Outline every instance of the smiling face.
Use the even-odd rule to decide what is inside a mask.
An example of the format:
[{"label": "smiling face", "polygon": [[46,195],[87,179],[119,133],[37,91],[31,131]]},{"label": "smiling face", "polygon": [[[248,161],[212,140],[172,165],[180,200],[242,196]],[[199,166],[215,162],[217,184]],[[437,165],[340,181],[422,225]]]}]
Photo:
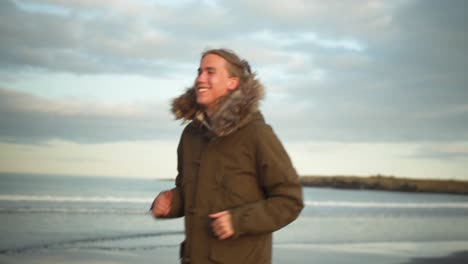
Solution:
[{"label": "smiling face", "polygon": [[239,81],[238,77],[230,77],[230,75],[226,68],[227,63],[225,59],[215,54],[207,54],[202,58],[195,83],[197,99],[197,103],[205,108],[205,110],[210,117],[215,110],[217,99],[227,94],[231,91],[237,88]]}]

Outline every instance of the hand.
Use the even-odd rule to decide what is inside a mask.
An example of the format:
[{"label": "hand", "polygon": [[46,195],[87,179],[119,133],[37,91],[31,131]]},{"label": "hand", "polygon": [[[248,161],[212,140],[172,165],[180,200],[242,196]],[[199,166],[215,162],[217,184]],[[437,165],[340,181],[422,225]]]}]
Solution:
[{"label": "hand", "polygon": [[150,209],[151,214],[155,217],[163,217],[168,215],[170,211],[171,207],[172,197],[172,192],[168,190],[160,193],[158,195],[154,200]]},{"label": "hand", "polygon": [[214,234],[219,238],[217,239],[223,240],[228,238],[234,235],[234,230],[232,225],[231,214],[230,212],[226,210],[227,211],[222,211],[214,214],[210,214],[209,217],[213,219],[211,226]]}]

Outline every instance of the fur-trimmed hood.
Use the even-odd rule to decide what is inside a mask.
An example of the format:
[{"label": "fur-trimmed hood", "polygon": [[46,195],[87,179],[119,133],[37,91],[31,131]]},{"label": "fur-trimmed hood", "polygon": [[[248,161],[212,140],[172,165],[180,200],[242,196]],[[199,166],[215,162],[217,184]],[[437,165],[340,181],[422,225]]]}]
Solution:
[{"label": "fur-trimmed hood", "polygon": [[256,77],[256,73],[252,73],[248,78],[233,91],[227,95],[219,99],[218,109],[207,122],[204,112],[203,107],[197,104],[196,99],[196,86],[195,84],[183,94],[172,101],[172,111],[176,119],[181,119],[185,122],[193,121],[200,122],[210,129],[218,137],[228,135],[248,123],[254,113],[258,112],[259,103],[264,94],[264,87]]}]

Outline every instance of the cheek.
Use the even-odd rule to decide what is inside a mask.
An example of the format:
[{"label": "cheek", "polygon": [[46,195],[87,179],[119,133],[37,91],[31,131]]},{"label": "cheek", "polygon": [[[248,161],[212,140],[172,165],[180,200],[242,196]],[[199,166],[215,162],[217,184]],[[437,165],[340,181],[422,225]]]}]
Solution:
[{"label": "cheek", "polygon": [[221,83],[218,78],[214,77],[212,77],[207,80],[210,86],[215,90],[220,90],[218,89],[222,86]]}]

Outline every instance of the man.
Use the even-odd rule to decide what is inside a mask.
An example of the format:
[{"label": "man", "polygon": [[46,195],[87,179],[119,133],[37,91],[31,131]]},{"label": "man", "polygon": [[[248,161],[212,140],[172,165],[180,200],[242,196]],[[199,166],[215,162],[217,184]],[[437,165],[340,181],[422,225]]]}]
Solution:
[{"label": "man", "polygon": [[271,129],[265,122],[257,107],[263,95],[263,87],[251,71],[248,63],[231,51],[223,49],[212,49],[203,53],[194,86],[173,101],[172,110],[177,119],[190,122],[183,131],[178,148],[178,175],[173,189],[161,192],[155,199],[152,206],[152,216],[159,218],[168,218],[185,216],[185,238],[180,251],[182,263],[225,263],[248,264],[271,263],[272,247],[272,232],[278,230],[296,219],[303,207],[302,194],[297,175],[288,156],[281,143]]}]

